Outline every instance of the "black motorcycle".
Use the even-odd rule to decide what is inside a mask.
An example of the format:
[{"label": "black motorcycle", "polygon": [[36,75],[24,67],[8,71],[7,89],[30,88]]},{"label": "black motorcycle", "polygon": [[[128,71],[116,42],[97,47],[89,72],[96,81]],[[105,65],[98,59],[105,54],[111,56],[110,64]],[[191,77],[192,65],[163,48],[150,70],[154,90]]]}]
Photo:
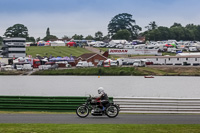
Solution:
[{"label": "black motorcycle", "polygon": [[106,115],[110,118],[113,118],[117,116],[120,110],[119,105],[115,104],[112,102],[110,102],[106,103],[104,110],[101,105],[100,107],[100,100],[96,98],[94,98],[90,96],[87,99],[86,103],[82,105],[81,105],[77,108],[76,113],[79,117],[84,118],[88,116],[90,112],[91,114],[91,115],[95,116],[99,116]]}]

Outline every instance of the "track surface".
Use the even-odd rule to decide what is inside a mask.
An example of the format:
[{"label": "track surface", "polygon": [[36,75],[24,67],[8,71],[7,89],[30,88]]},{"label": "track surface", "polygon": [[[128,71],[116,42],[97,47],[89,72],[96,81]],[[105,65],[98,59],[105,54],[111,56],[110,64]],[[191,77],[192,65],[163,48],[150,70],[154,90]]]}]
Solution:
[{"label": "track surface", "polygon": [[0,123],[46,123],[65,124],[200,124],[200,115],[187,115],[167,114],[119,114],[119,116],[115,118],[108,118],[107,116],[103,116],[99,117],[89,115],[87,118],[80,118],[78,117],[74,114],[0,114]]}]

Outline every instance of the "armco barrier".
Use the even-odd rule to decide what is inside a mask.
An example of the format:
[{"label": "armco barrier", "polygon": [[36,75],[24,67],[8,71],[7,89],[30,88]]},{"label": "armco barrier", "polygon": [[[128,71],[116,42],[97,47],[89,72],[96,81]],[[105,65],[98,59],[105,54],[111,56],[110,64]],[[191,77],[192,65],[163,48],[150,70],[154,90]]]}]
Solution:
[{"label": "armco barrier", "polygon": [[[78,106],[86,102],[87,97],[83,97],[69,96],[64,97],[58,96],[60,97],[46,96],[0,96],[0,110],[17,111],[54,111],[71,112],[75,111]],[[111,96],[110,98],[111,102],[113,99]]]},{"label": "armco barrier", "polygon": [[67,111],[65,112],[73,111],[81,104],[82,104],[86,101],[87,97],[52,97],[34,96],[0,96],[0,110],[20,111]]},{"label": "armco barrier", "polygon": [[118,98],[120,97],[112,99],[114,102],[120,105],[121,112],[128,113],[200,113],[200,99],[181,98],[138,98],[130,97]]},{"label": "armco barrier", "polygon": [[[184,98],[148,98],[126,97],[116,97],[114,98],[110,97],[110,100],[120,105],[121,112],[128,113],[200,113],[200,99]],[[60,112],[58,111],[67,112],[74,112],[77,107],[82,104],[86,101],[87,97],[78,97],[68,96],[64,97],[58,96],[60,97],[46,96],[0,96],[0,110],[19,111],[53,111]]]}]

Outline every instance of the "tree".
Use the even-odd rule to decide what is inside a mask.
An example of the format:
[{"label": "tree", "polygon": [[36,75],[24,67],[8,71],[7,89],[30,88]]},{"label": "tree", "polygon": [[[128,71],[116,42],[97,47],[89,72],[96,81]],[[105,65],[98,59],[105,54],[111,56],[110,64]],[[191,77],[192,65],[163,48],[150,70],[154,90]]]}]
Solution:
[{"label": "tree", "polygon": [[83,40],[83,35],[79,35],[75,34],[75,35],[71,37],[75,40]]},{"label": "tree", "polygon": [[128,30],[124,29],[125,30],[121,30],[117,31],[117,33],[111,38],[116,39],[121,39],[130,40],[131,36],[130,32]]},{"label": "tree", "polygon": [[50,34],[50,30],[48,26],[46,33],[46,36],[49,36]]},{"label": "tree", "polygon": [[27,27],[22,24],[17,24],[13,25],[13,26],[8,28],[4,34],[4,36],[9,37],[20,37],[27,38],[28,36],[28,31]]},{"label": "tree", "polygon": [[0,45],[2,45],[3,38],[0,36]]},{"label": "tree", "polygon": [[42,39],[45,41],[53,40],[57,40],[58,38],[54,35],[50,35],[45,37]]},{"label": "tree", "polygon": [[103,33],[100,31],[99,31],[95,33],[95,40],[98,41],[102,41],[103,37]]},{"label": "tree", "polygon": [[35,38],[33,37],[27,37],[26,40],[28,42],[34,42],[35,44]]},{"label": "tree", "polygon": [[169,28],[177,27],[181,27],[183,26],[179,23],[175,23]]},{"label": "tree", "polygon": [[158,27],[155,21],[151,22],[150,22],[148,26],[144,27],[147,28],[149,30],[153,30],[157,28]]},{"label": "tree", "polygon": [[85,40],[93,40],[94,39],[91,35],[87,35],[89,36],[85,37]]},{"label": "tree", "polygon": [[127,13],[121,13],[123,14],[119,14],[115,16],[114,17],[109,23],[108,26],[108,33],[112,36],[117,33],[117,31],[121,30],[125,30],[125,29],[129,31],[131,33],[131,37],[134,38],[138,35],[134,34],[139,32],[134,32],[136,31],[134,30],[139,31],[142,29],[138,26],[135,26],[135,20],[132,19],[132,15]]},{"label": "tree", "polygon": [[110,34],[106,35],[103,37],[103,41],[109,42],[110,40],[110,35],[108,35]]},{"label": "tree", "polygon": [[39,36],[36,40],[36,42],[40,41],[41,40]]},{"label": "tree", "polygon": [[185,33],[184,35],[185,32],[184,27],[180,26],[177,26],[170,28],[171,38],[172,38],[179,41],[180,40],[185,40]]},{"label": "tree", "polygon": [[68,36],[65,35],[61,38],[64,40],[70,40]]},{"label": "tree", "polygon": [[139,32],[143,29],[137,25],[135,25],[131,28],[133,29],[132,39],[136,39],[139,35]]}]

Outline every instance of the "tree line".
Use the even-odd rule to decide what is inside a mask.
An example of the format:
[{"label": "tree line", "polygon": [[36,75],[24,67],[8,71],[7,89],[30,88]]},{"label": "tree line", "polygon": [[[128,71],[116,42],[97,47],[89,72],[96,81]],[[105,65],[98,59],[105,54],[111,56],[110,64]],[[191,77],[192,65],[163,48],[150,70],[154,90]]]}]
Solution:
[{"label": "tree line", "polygon": [[[114,39],[120,39],[133,40],[138,38],[139,37],[145,37],[146,40],[152,40],[157,41],[173,39],[178,40],[187,40],[194,41],[192,40],[200,41],[200,25],[189,24],[184,27],[179,23],[175,23],[170,27],[158,26],[155,21],[150,22],[147,26],[145,26],[146,31],[142,32],[141,33],[142,29],[139,25],[137,25],[135,20],[133,19],[131,14],[126,13],[122,13],[113,17],[109,23],[107,29],[108,27],[108,34],[104,36],[102,32],[98,30],[95,34],[95,36],[89,35],[85,37],[83,35],[79,35],[75,34],[71,38],[65,35],[61,38],[64,40],[68,40],[72,39],[77,40],[93,40],[100,41]],[[26,38],[27,42],[33,42],[42,40],[46,41],[51,40],[57,40],[58,38],[57,36],[53,35],[50,34],[50,28],[47,28],[46,35],[44,38],[37,37],[39,38],[35,39],[34,37],[29,36],[28,32],[28,28],[22,24],[16,24],[8,28],[4,34],[5,37],[21,37]],[[2,41],[2,37],[0,37],[0,42]]]},{"label": "tree line", "polygon": [[174,23],[170,28],[162,26],[160,26],[158,27],[155,22],[156,21],[152,21],[146,28],[148,28],[148,30],[142,33],[141,32],[141,36],[145,36],[146,40],[152,40],[157,41],[173,39],[180,41],[180,40],[189,41],[200,41],[200,25],[188,24],[185,27],[183,26],[179,23]]}]

